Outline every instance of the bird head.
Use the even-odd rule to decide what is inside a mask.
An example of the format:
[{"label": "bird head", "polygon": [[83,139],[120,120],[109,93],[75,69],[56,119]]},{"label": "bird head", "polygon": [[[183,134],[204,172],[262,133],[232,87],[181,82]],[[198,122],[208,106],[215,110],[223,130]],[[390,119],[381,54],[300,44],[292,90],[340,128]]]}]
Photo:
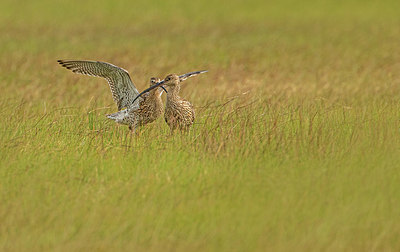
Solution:
[{"label": "bird head", "polygon": [[155,77],[152,77],[150,80],[150,87],[158,83],[159,81],[160,83],[160,79]]},{"label": "bird head", "polygon": [[[155,85],[161,81],[159,78],[153,77],[150,80],[150,88]],[[167,91],[162,85],[158,87],[155,92],[159,94],[160,96],[164,90],[167,94]]]},{"label": "bird head", "polygon": [[164,80],[164,84],[162,85],[169,86],[173,86],[178,85],[181,81],[178,75],[174,74],[169,74],[171,75],[166,76]]},{"label": "bird head", "polygon": [[143,94],[150,91],[155,88],[160,87],[161,87],[167,92],[164,88],[163,86],[171,86],[178,85],[180,81],[181,82],[185,80],[190,77],[195,76],[199,74],[207,72],[206,70],[202,70],[204,71],[199,71],[187,73],[179,76],[175,74],[171,74],[167,76],[164,80],[160,81],[155,84],[152,85],[148,88],[143,91],[134,99],[132,103],[134,102]]}]

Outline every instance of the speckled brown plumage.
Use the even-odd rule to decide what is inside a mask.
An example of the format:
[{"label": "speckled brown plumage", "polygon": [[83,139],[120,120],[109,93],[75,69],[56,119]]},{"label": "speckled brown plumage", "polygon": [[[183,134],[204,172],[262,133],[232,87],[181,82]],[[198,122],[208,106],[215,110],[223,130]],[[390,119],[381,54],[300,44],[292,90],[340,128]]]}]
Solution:
[{"label": "speckled brown plumage", "polygon": [[179,96],[180,85],[180,81],[179,76],[175,74],[171,74],[166,77],[164,85],[168,87],[166,106],[164,117],[166,122],[172,131],[176,129],[183,130],[188,130],[194,122],[195,118],[195,112],[192,104]]},{"label": "speckled brown plumage", "polygon": [[163,80],[159,82],[145,90],[140,93],[133,101],[134,102],[142,96],[151,91],[160,87],[167,86],[169,90],[167,94],[167,98],[166,107],[165,111],[164,116],[166,122],[169,126],[172,132],[176,129],[183,130],[188,130],[193,123],[195,119],[195,112],[192,104],[189,102],[179,97],[180,83],[181,82],[191,77],[208,72],[205,70],[201,71],[190,72],[179,76],[175,74],[170,74]]},{"label": "speckled brown plumage", "polygon": [[[135,132],[136,128],[150,123],[156,120],[162,114],[164,110],[162,101],[161,96],[163,91],[162,88],[156,88],[145,94],[139,102],[138,106],[133,107],[125,109],[109,115],[107,117],[121,124],[129,125],[129,129]],[[151,86],[158,82],[160,80],[155,78],[151,78],[150,85]]]},{"label": "speckled brown plumage", "polygon": [[[105,62],[93,61],[59,60],[58,63],[76,73],[105,78],[108,82],[111,90],[113,99],[116,103],[120,111],[106,116],[120,124],[129,125],[129,128],[134,131],[138,127],[152,122],[158,118],[163,112],[163,106],[161,98],[162,88],[156,88],[145,94],[138,99],[135,99],[139,93],[133,83],[127,71],[111,64]],[[150,87],[160,81],[160,80],[156,78],[151,78],[150,83]]]},{"label": "speckled brown plumage", "polygon": [[[138,126],[142,126],[151,123],[157,119],[164,111],[163,103],[161,97],[163,90],[160,88],[156,88],[147,93],[142,96],[143,100],[139,102],[139,108],[136,110],[132,110],[134,111],[130,112],[136,115],[129,117],[133,119],[129,125],[131,130]],[[153,77],[150,82],[150,86],[155,84],[161,80]]]}]

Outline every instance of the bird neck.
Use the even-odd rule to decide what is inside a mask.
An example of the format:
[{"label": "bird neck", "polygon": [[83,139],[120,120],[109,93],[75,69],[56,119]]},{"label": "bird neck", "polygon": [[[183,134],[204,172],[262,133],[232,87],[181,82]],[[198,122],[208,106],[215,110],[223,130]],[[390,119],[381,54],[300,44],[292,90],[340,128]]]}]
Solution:
[{"label": "bird neck", "polygon": [[179,99],[179,97],[180,85],[174,85],[170,86],[168,91],[167,96],[168,99],[172,99],[174,100]]},{"label": "bird neck", "polygon": [[149,92],[144,94],[143,97],[144,98],[148,101],[153,100],[156,98],[156,90],[154,89],[155,90],[150,90]]}]

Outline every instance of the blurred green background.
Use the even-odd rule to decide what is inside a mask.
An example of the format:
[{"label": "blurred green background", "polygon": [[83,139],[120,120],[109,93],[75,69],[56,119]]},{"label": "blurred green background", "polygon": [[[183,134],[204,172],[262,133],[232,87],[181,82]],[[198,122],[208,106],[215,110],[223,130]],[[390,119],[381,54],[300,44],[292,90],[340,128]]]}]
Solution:
[{"label": "blurred green background", "polygon": [[[156,251],[400,251],[399,119],[400,103],[400,1],[325,1],[319,0],[291,1],[7,1],[1,0],[0,8],[0,115],[3,119],[0,125],[0,251],[85,251],[89,250]],[[142,129],[140,135],[131,135],[127,128],[108,121],[104,115],[116,111],[106,81],[73,74],[57,65],[57,59],[85,59],[106,61],[127,69],[139,90],[148,86],[149,77],[207,69],[208,73],[189,80],[182,87],[182,96],[194,103],[197,113],[196,123],[188,134],[170,136],[163,119]]]}]

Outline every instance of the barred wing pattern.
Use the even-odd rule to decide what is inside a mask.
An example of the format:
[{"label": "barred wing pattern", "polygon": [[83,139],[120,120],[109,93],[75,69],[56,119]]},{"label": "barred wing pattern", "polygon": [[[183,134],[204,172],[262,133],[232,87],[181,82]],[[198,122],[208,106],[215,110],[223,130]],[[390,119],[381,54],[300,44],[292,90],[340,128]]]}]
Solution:
[{"label": "barred wing pattern", "polygon": [[[75,73],[77,73],[92,76],[105,78],[109,84],[112,94],[113,99],[116,103],[119,111],[123,108],[129,108],[134,106],[133,101],[134,99],[139,93],[132,81],[127,71],[121,68],[106,62],[94,61],[68,60],[58,60],[59,64]],[[137,105],[139,101],[137,101],[136,104]]]}]

